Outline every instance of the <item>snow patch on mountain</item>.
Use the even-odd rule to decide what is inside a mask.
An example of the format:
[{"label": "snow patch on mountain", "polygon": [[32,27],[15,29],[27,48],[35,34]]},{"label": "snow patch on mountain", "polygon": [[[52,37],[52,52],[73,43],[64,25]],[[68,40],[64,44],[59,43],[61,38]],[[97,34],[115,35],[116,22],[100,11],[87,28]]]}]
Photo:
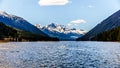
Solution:
[{"label": "snow patch on mountain", "polygon": [[72,29],[70,29],[63,25],[60,25],[52,23],[46,26],[42,26],[41,24],[36,24],[35,26],[45,33],[52,37],[56,37],[60,39],[61,40],[76,40],[77,38],[82,36],[86,34],[87,31],[82,30],[78,30],[74,28]]},{"label": "snow patch on mountain", "polygon": [[42,36],[48,36],[46,34],[41,31],[33,25],[24,19],[20,17],[10,14],[9,14],[4,11],[0,11],[0,22],[1,22],[5,24],[14,28],[16,28],[24,31],[28,31],[33,33],[40,34]]}]

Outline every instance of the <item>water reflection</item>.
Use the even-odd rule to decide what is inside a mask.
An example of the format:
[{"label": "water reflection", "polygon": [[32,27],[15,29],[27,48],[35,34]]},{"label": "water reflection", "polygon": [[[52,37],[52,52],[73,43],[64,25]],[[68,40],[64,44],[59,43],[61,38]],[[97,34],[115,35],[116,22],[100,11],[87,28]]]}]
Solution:
[{"label": "water reflection", "polygon": [[120,43],[106,42],[107,43],[103,42],[22,42],[13,42],[9,43],[1,43],[0,46],[0,68],[46,68],[44,67],[51,68],[86,68],[120,68]]}]

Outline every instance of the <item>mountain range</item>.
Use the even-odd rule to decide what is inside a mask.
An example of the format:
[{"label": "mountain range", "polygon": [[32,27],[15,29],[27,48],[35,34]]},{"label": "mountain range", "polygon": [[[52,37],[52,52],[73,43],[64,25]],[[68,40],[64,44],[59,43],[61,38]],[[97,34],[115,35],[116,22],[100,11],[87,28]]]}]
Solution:
[{"label": "mountain range", "polygon": [[48,36],[46,34],[41,31],[33,25],[29,23],[29,22],[22,18],[11,14],[9,14],[3,11],[0,11],[0,22],[3,22],[5,24],[18,29],[31,32],[36,34],[40,34],[42,36]]},{"label": "mountain range", "polygon": [[[59,39],[50,37],[45,33],[40,30],[35,26],[30,23],[24,19],[20,17],[10,14],[7,13],[3,11],[0,11],[0,23],[4,23],[0,26],[2,27],[3,25],[3,27],[10,28],[12,32],[14,29],[14,31],[19,32],[22,34],[21,38],[24,39],[28,40],[29,41],[36,41],[34,40],[39,41],[44,40],[44,41],[48,40],[46,41],[57,40]],[[6,37],[9,38],[7,36],[4,36],[5,39]],[[3,35],[2,31],[1,32]],[[17,34],[19,33],[14,33]],[[6,31],[8,31],[7,29]],[[3,30],[4,32],[4,29]]]},{"label": "mountain range", "polygon": [[72,29],[67,28],[65,25],[60,25],[53,23],[50,24],[46,26],[43,26],[39,24],[36,24],[35,26],[45,33],[49,35],[51,37],[56,37],[60,39],[61,40],[67,41],[66,40],[68,41],[69,40],[75,40],[79,37],[83,36],[87,31],[82,30],[78,30],[74,28]]},{"label": "mountain range", "polygon": [[[15,34],[13,36],[11,35],[14,38],[14,36],[19,36],[19,35],[15,35],[18,34],[20,32],[23,35],[21,36],[22,39],[26,39],[27,40],[33,39],[39,41],[39,40],[48,40],[49,42],[50,40],[58,40],[59,39],[59,40],[70,41],[70,40],[76,40],[77,39],[77,40],[83,40],[83,41],[94,40],[94,41],[117,41],[120,40],[119,38],[120,36],[119,33],[120,33],[120,29],[119,29],[120,28],[120,10],[110,16],[106,19],[102,21],[101,23],[98,24],[97,26],[94,27],[93,29],[88,32],[84,30],[78,30],[74,28],[73,29],[71,29],[63,25],[58,25],[59,24],[52,23],[46,26],[43,26],[39,24],[33,25],[24,19],[20,17],[16,16],[15,15],[9,14],[3,11],[0,11],[0,23],[3,23],[3,24],[1,24],[1,27],[6,27],[6,30],[5,31],[8,31],[8,34],[5,35],[3,35],[4,33],[3,32],[4,32],[4,29],[1,28],[1,34],[2,34],[2,36],[0,36],[0,39],[2,37],[6,38],[6,37],[9,37],[9,36],[6,36],[6,35],[9,35],[9,33],[11,33],[11,31],[14,31],[18,33],[12,33]],[[12,30],[8,31],[8,28],[10,28]],[[22,38],[23,36],[24,38]],[[3,30],[3,32],[2,31]],[[31,41],[33,41],[31,40]]]},{"label": "mountain range", "polygon": [[[89,40],[97,40],[98,38],[103,38],[103,37],[107,39],[109,37],[110,37],[114,38],[116,36],[114,35],[118,35],[116,34],[115,33],[116,30],[119,34],[118,29],[119,26],[120,28],[120,10],[116,12],[110,16],[106,19],[101,22],[101,23],[96,26],[91,30],[83,36],[82,37],[77,39],[78,40],[88,41]],[[101,40],[102,42],[102,39],[100,39]],[[111,32],[111,30],[112,30],[112,31]],[[114,31],[114,32],[113,33],[113,31]],[[108,32],[110,33],[107,33]],[[108,35],[105,35],[106,34]],[[99,34],[99,37],[98,36]],[[101,35],[103,36],[100,36]],[[114,37],[112,37],[112,36],[113,36]],[[103,40],[103,41],[104,41],[105,40]],[[109,41],[110,41],[110,40],[109,39]],[[115,40],[114,39],[114,41],[115,41]]]}]

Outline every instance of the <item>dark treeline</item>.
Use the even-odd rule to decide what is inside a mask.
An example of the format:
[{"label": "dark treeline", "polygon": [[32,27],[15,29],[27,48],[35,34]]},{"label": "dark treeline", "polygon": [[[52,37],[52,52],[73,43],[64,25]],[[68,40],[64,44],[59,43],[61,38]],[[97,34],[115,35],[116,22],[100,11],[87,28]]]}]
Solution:
[{"label": "dark treeline", "polygon": [[58,41],[59,39],[58,38],[44,37],[38,34],[36,34],[29,32],[16,29],[6,25],[1,22],[0,23],[0,40],[14,41]]},{"label": "dark treeline", "polygon": [[16,37],[17,37],[17,30],[12,28],[8,26],[7,26],[1,22],[0,23],[0,40],[4,40],[4,38],[9,38],[11,40]]},{"label": "dark treeline", "polygon": [[103,41],[120,41],[120,27],[118,27],[111,30],[107,31],[106,31],[102,33],[99,34],[90,40],[94,39],[92,40]]}]

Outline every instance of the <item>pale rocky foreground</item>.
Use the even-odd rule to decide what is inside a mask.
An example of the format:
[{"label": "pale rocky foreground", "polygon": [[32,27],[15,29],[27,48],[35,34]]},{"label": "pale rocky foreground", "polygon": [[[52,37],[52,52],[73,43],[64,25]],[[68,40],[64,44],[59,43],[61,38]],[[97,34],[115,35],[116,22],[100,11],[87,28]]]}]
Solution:
[{"label": "pale rocky foreground", "polygon": [[120,68],[120,43],[115,42],[117,43],[107,42],[108,43],[102,42],[22,42],[13,42],[9,43],[0,43],[0,68]]}]

